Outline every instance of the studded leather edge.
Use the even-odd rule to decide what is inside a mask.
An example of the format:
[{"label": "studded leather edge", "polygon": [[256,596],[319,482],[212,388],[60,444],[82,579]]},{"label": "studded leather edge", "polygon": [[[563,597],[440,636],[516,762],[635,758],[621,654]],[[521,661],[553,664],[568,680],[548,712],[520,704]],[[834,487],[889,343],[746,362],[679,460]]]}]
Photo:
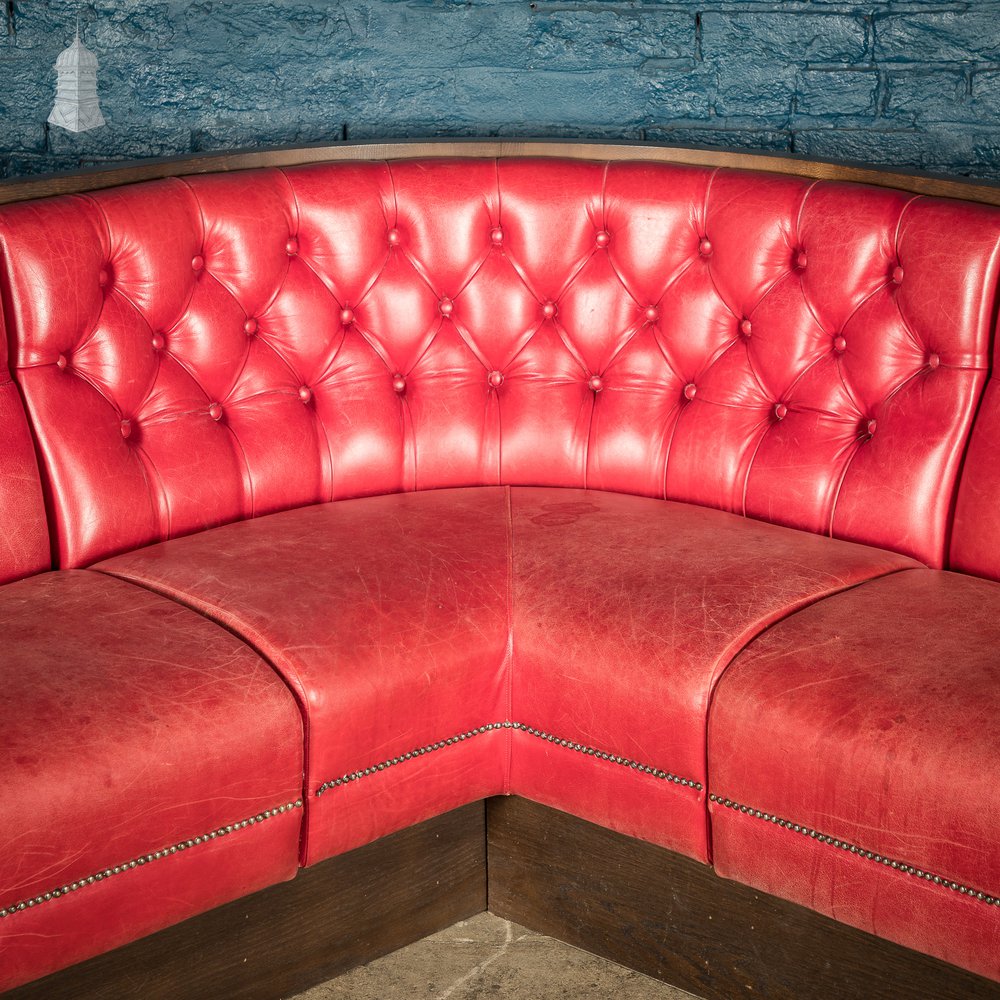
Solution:
[{"label": "studded leather edge", "polygon": [[122,864],[110,867],[32,898],[16,902],[5,908],[0,908],[0,919],[53,900],[114,876],[238,831],[294,809],[302,808],[302,799],[298,800],[268,809],[234,823],[225,825],[206,833],[145,855],[140,856]]},{"label": "studded leather edge", "polygon": [[708,800],[724,807],[770,823],[906,874],[949,889],[989,905],[1000,907],[1000,897],[996,897],[901,861],[881,855],[844,840],[836,838],[806,826],[784,819],[710,792]]},{"label": "studded leather edge", "polygon": [[678,776],[670,772],[592,747],[569,740],[519,722],[503,721],[489,723],[439,741],[416,748],[403,754],[324,782],[314,793],[317,797],[331,789],[351,783],[414,759],[492,731],[504,729],[520,731],[537,738],[582,754],[604,760],[662,780],[699,791],[704,790],[701,783]]}]

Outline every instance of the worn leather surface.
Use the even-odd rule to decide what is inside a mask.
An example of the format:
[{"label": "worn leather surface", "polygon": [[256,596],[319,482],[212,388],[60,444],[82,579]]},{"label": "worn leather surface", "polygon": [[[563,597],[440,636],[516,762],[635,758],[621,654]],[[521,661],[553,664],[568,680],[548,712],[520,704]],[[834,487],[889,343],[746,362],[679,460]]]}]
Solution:
[{"label": "worn leather surface", "polygon": [[310,507],[239,523],[129,553],[100,564],[99,568],[169,595],[220,622],[257,648],[287,681],[302,706],[307,732],[307,831],[303,857],[308,863],[330,856],[457,805],[503,792],[507,758],[495,746],[509,741],[493,731],[315,794],[323,784],[509,716],[509,560],[507,501],[503,488],[399,494]]},{"label": "worn leather surface", "polygon": [[[709,722],[709,789],[724,801],[711,803],[714,862],[718,873],[814,908],[837,919],[1000,980],[1000,908],[976,894],[1000,900],[1000,757],[996,721],[1000,713],[1000,590],[992,583],[951,573],[915,569],[881,579],[819,603],[775,625],[736,659],[718,684]],[[724,804],[726,799],[808,829],[805,835]],[[816,840],[807,832],[813,829],[847,847]],[[888,860],[886,864],[851,850],[851,845]]]},{"label": "worn leather surface", "polygon": [[[261,651],[297,692],[307,720],[310,808],[306,861],[315,861],[470,799],[511,790],[706,860],[704,792],[705,716],[713,683],[732,655],[759,630],[796,607],[864,579],[914,564],[903,556],[687,505],[617,494],[545,488],[479,488],[369,498],[296,510],[153,546],[103,562],[96,567],[170,595],[221,622]],[[328,789],[324,783],[501,721],[515,723],[686,779],[685,785],[553,743],[522,728],[491,729]]]},{"label": "worn leather surface", "polygon": [[945,557],[945,527],[961,452],[987,368],[997,282],[1000,215],[991,208],[835,183],[655,164],[503,159],[321,165],[174,179],[5,208],[0,223],[15,371],[35,425],[52,493],[60,562],[67,567],[223,522],[324,500],[406,489],[499,483],[588,487],[689,501],[901,551],[938,566]]},{"label": "worn leather surface", "polygon": [[254,824],[62,893],[64,887],[302,798],[302,731],[295,700],[275,672],[243,643],[190,610],[129,584],[95,573],[72,571],[41,575],[0,588],[0,902],[0,912],[42,895],[43,900],[0,917],[0,991],[83,959],[295,874],[302,809],[292,808]]},{"label": "worn leather surface", "polygon": [[695,506],[596,491],[516,489],[512,491],[514,562],[514,670],[513,717],[561,737],[654,767],[702,787],[698,788],[637,772],[628,766],[598,767],[561,748],[552,748],[548,766],[538,765],[539,742],[521,735],[514,756],[511,788],[517,793],[704,860],[708,858],[705,812],[705,723],[713,688],[734,655],[766,627],[807,603],[870,578],[915,564],[906,557]]}]

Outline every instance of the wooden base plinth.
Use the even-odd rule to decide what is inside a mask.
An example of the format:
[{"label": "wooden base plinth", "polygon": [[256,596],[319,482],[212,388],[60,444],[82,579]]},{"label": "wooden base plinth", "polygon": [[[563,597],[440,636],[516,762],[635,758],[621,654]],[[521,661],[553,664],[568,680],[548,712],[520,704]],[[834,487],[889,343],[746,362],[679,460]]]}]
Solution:
[{"label": "wooden base plinth", "polygon": [[782,1000],[999,1000],[1000,985],[839,923],[807,909],[716,876],[711,868],[674,853],[621,835],[560,812],[522,799],[491,799],[487,805],[490,910],[496,914],[642,972],[709,1000],[759,997]]}]

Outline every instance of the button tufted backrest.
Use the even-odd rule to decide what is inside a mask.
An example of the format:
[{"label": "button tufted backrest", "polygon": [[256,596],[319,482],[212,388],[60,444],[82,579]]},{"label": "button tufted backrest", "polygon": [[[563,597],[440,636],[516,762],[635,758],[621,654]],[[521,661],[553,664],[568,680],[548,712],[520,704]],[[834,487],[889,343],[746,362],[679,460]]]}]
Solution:
[{"label": "button tufted backrest", "polygon": [[988,208],[851,185],[693,167],[532,159],[451,160],[311,166],[174,179],[12,207],[0,213],[17,368],[51,482],[62,563],[68,566],[217,523],[328,499],[399,490],[496,483],[580,486],[674,498],[892,548],[940,565],[957,467],[987,368],[997,280],[1000,213]]},{"label": "button tufted backrest", "polygon": [[3,313],[0,309],[0,526],[0,584],[39,572],[51,566],[50,544],[37,463],[18,389],[9,375]]}]

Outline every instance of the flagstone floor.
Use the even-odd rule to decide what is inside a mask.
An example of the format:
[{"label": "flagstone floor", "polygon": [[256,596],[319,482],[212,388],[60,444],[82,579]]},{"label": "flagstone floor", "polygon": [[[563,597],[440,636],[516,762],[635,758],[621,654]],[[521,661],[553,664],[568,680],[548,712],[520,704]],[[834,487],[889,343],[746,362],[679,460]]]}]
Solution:
[{"label": "flagstone floor", "polygon": [[647,1000],[690,1000],[688,994],[485,912],[300,994],[297,1000],[483,1000]]}]

